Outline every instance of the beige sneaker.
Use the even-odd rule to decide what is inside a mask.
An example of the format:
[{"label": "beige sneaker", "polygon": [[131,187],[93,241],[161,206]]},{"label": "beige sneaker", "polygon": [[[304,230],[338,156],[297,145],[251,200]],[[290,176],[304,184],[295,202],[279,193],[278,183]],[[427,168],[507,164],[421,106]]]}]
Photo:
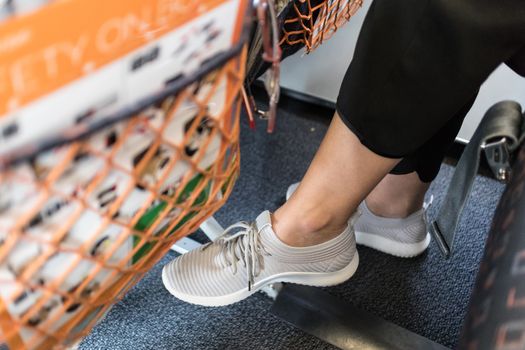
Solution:
[{"label": "beige sneaker", "polygon": [[[221,306],[234,303],[246,298],[268,284],[279,282],[287,282],[315,286],[329,286],[341,283],[351,278],[357,269],[359,258],[356,250],[354,233],[351,221],[343,232],[331,240],[318,245],[307,247],[292,247],[285,244],[277,237],[272,228],[270,213],[266,211],[257,217],[256,221],[250,224],[242,222],[229,227],[219,239],[200,248],[178,257],[164,267],[162,277],[164,285],[171,294],[184,301],[195,304],[207,306]],[[238,232],[229,234],[237,228]]]},{"label": "beige sneaker", "polygon": [[[408,258],[419,255],[425,251],[429,245],[431,237],[427,230],[427,225],[426,212],[432,201],[431,198],[430,202],[425,204],[423,208],[405,218],[387,218],[378,216],[371,212],[364,201],[359,206],[358,210],[361,215],[356,219],[354,227],[357,244],[363,245],[385,253],[399,257]],[[296,183],[289,187],[286,196],[287,201],[300,184]]]}]

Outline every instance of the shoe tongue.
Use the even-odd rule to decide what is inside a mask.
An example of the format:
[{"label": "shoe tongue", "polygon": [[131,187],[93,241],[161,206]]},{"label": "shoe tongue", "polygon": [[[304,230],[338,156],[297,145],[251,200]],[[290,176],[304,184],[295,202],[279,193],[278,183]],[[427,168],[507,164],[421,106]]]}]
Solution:
[{"label": "shoe tongue", "polygon": [[271,225],[272,225],[270,212],[268,210],[263,212],[256,218],[256,222],[257,230],[259,231],[263,230],[266,227],[271,227]]},{"label": "shoe tongue", "polygon": [[260,235],[262,244],[264,245],[266,250],[271,253],[274,253],[276,248],[282,246],[283,244],[277,236],[272,228],[272,224],[271,215],[269,211],[264,211],[257,217],[255,221],[257,230]]}]

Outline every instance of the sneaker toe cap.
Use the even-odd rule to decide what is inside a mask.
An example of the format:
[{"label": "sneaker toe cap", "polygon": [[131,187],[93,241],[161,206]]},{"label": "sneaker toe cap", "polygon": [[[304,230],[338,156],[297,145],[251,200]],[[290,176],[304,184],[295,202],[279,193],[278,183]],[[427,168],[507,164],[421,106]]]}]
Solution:
[{"label": "sneaker toe cap", "polygon": [[209,249],[192,251],[184,255],[180,256],[164,266],[163,273],[163,281],[165,286],[171,294],[181,299],[205,297],[219,297],[236,291],[245,287],[245,279],[242,274],[243,267],[238,263],[238,270],[235,275],[230,267],[226,266],[213,245]]}]

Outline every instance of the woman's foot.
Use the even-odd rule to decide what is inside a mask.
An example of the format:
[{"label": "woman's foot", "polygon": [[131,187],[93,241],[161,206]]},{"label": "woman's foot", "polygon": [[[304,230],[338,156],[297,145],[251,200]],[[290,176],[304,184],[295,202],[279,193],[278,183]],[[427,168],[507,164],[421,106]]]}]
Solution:
[{"label": "woman's foot", "polygon": [[[216,241],[190,252],[175,259],[164,267],[162,277],[164,285],[172,295],[186,302],[206,306],[223,306],[242,300],[269,284],[277,282],[287,282],[315,286],[329,286],[341,283],[351,278],[357,269],[359,258],[356,250],[354,230],[351,224],[334,238],[320,244],[306,247],[293,247],[283,243],[273,231],[270,213],[266,211],[259,215],[254,223],[239,223],[226,230],[225,234]],[[237,233],[229,233],[237,229]]]},{"label": "woman's foot", "polygon": [[[427,230],[426,213],[426,205],[418,210],[405,217],[396,218],[379,216],[373,213],[368,207],[365,200],[359,206],[359,211],[361,215],[356,219],[354,227],[357,244],[360,244],[397,257],[409,258],[419,255],[425,251],[429,245],[431,237]],[[287,201],[298,187],[299,182],[290,186],[286,194]]]},{"label": "woman's foot", "polygon": [[371,212],[364,200],[359,206],[359,210],[361,214],[355,225],[355,233],[357,243],[397,257],[408,258],[417,256],[424,252],[430,244],[430,235],[427,231],[426,216],[426,208],[422,208],[408,216],[403,218],[389,218],[378,216]]}]

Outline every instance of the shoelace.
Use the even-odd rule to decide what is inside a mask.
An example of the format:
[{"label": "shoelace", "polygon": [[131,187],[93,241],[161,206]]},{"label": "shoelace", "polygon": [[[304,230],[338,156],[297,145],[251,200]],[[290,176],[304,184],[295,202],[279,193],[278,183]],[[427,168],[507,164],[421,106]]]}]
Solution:
[{"label": "shoelace", "polygon": [[[260,235],[255,223],[239,222],[228,227],[221,236],[220,235],[214,243],[210,243],[200,248],[203,250],[207,248],[212,244],[221,244],[221,256],[226,266],[231,266],[233,274],[237,274],[237,262],[242,261],[243,265],[246,269],[248,284],[248,290],[251,290],[255,279],[264,268],[264,256],[270,256],[260,240]],[[242,230],[233,234],[230,233],[238,228]]]}]

